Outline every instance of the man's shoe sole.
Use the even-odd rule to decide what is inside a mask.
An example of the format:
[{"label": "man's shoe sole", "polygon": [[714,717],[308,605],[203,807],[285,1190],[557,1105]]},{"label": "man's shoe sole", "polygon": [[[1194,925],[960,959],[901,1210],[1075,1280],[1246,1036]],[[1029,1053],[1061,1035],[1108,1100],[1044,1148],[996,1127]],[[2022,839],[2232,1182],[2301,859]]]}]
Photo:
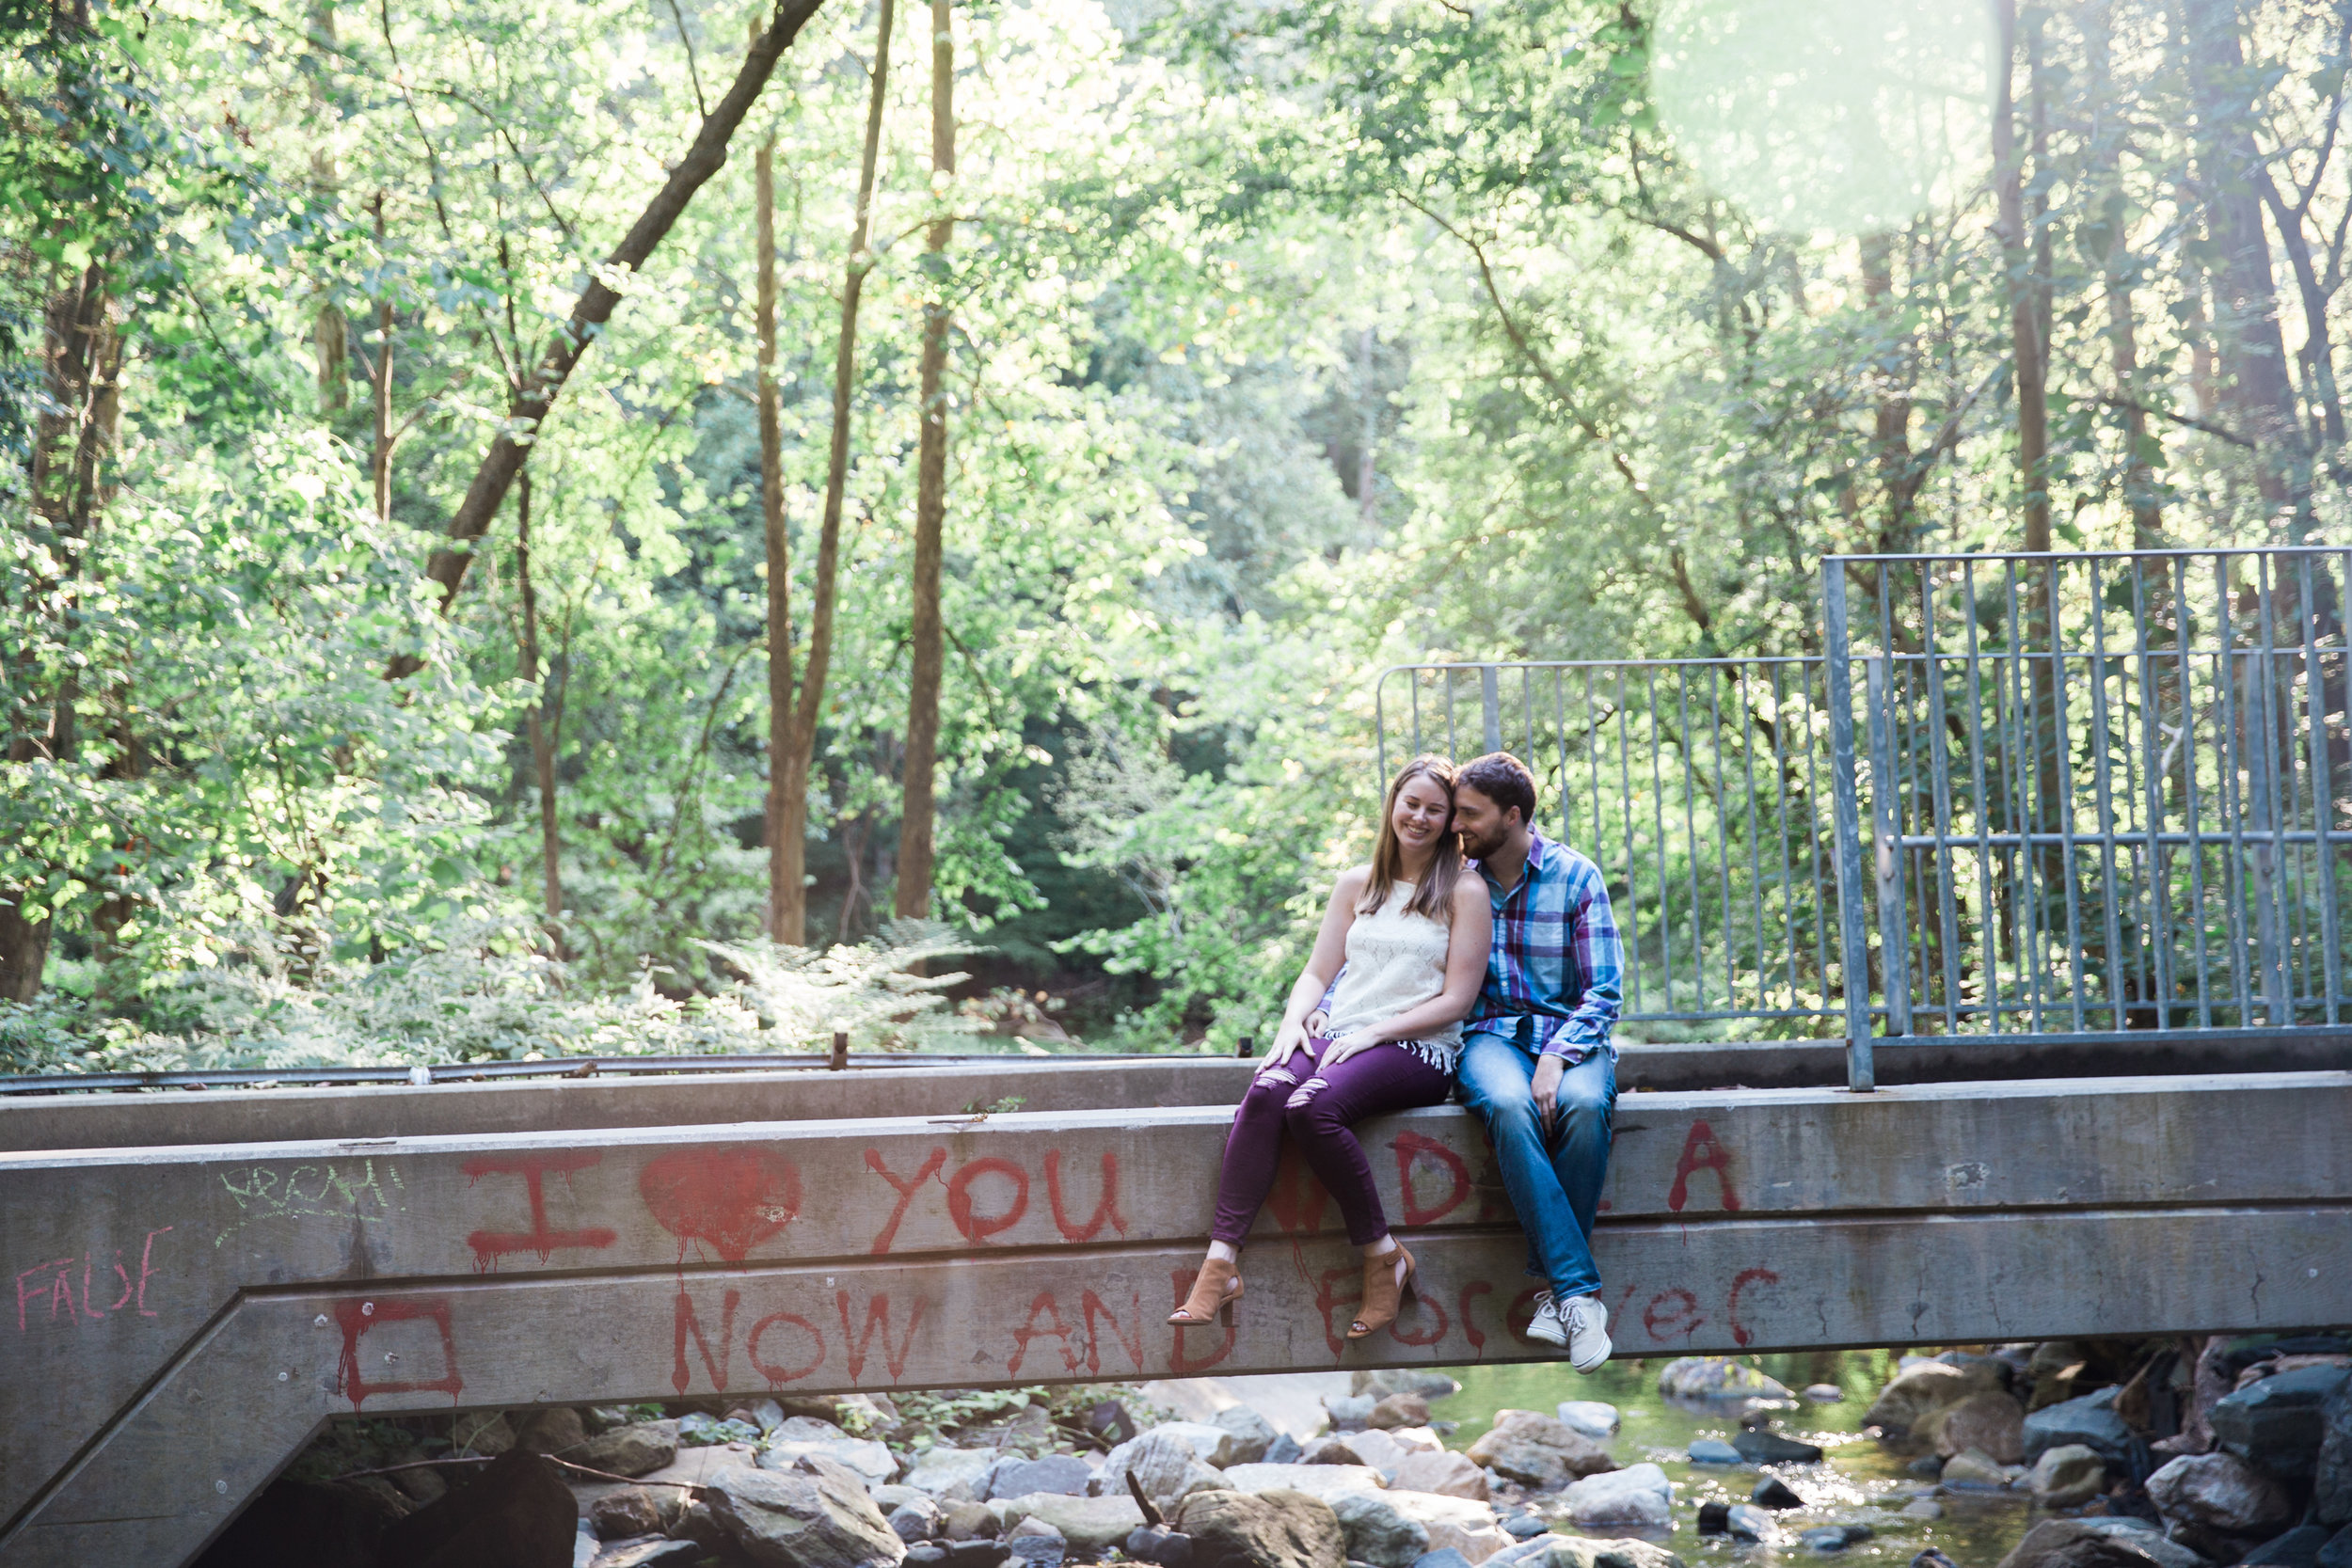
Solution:
[{"label": "man's shoe sole", "polygon": [[1563,1330],[1548,1328],[1541,1319],[1531,1321],[1524,1337],[1532,1340],[1557,1348],[1565,1348],[1568,1342],[1568,1335]]},{"label": "man's shoe sole", "polygon": [[1589,1374],[1597,1370],[1607,1362],[1613,1351],[1613,1342],[1604,1335],[1600,1354],[1587,1361],[1571,1360],[1571,1368],[1580,1373]]}]

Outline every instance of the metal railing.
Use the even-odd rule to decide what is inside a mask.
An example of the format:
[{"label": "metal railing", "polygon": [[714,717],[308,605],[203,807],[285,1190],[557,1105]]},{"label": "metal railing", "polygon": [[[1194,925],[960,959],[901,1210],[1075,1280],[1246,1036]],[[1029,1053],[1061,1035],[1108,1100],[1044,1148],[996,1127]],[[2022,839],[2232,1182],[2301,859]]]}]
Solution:
[{"label": "metal railing", "polygon": [[1513,750],[1538,773],[1541,816],[1604,870],[1627,944],[1626,1017],[1655,1035],[1847,1036],[1852,1087],[1874,1086],[1873,1039],[1926,1036],[2085,1040],[2158,1029],[2259,1033],[2351,1023],[2352,924],[2352,656],[2344,623],[2352,548],[1835,557],[1822,563],[1823,657],[1408,665],[1383,673],[1375,694],[1382,773],[1410,752]]},{"label": "metal railing", "polygon": [[1723,1033],[1733,1021],[1756,1023],[1766,1036],[1813,1037],[1832,1033],[1842,1011],[1827,784],[1830,757],[1822,661],[1817,658],[1732,659],[1400,666],[1384,673],[1376,691],[1381,772],[1423,750],[1459,757],[1509,748],[1537,774],[1540,827],[1594,860],[1606,879],[1626,957],[1623,1018],[1653,1024],[1652,1037]]}]

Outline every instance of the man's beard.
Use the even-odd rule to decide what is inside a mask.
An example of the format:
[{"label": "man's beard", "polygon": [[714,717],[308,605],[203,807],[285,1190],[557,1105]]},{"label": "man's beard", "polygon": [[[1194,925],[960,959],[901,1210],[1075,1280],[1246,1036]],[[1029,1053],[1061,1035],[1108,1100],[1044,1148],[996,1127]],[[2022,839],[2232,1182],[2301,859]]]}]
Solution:
[{"label": "man's beard", "polygon": [[1487,838],[1476,838],[1467,832],[1461,833],[1461,847],[1465,858],[1485,861],[1503,847],[1507,840],[1507,832],[1498,829]]}]

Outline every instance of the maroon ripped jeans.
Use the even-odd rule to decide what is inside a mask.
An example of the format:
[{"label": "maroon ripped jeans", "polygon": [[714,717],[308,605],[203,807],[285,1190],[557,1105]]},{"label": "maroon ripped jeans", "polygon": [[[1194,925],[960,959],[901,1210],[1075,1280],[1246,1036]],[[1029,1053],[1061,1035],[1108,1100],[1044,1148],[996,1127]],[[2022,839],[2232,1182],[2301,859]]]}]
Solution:
[{"label": "maroon ripped jeans", "polygon": [[[1442,1102],[1450,1093],[1451,1078],[1398,1044],[1383,1043],[1351,1056],[1327,1072],[1312,1068],[1301,1052],[1261,1069],[1238,1109],[1226,1143],[1212,1239],[1240,1245],[1272,1188],[1284,1133],[1296,1140],[1309,1165],[1336,1200],[1345,1219],[1351,1243],[1359,1246],[1378,1242],[1389,1228],[1368,1164],[1351,1124],[1372,1115]],[[1319,1058],[1330,1041],[1311,1039],[1311,1049]]]}]

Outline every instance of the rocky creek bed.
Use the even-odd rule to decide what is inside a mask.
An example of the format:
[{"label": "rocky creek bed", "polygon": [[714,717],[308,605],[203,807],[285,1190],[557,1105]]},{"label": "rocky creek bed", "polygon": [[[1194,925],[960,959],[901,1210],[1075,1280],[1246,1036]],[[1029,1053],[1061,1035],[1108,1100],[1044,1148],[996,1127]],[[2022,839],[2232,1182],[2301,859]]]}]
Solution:
[{"label": "rocky creek bed", "polygon": [[207,1568],[1043,1568],[1146,1561],[1163,1568],[1675,1568],[1794,1560],[1884,1560],[1940,1568],[2352,1568],[2352,1335],[2072,1341],[1940,1351],[1613,1363],[1590,1379],[1555,1365],[1019,1390],[533,1409],[338,1422],[201,1559]]}]

